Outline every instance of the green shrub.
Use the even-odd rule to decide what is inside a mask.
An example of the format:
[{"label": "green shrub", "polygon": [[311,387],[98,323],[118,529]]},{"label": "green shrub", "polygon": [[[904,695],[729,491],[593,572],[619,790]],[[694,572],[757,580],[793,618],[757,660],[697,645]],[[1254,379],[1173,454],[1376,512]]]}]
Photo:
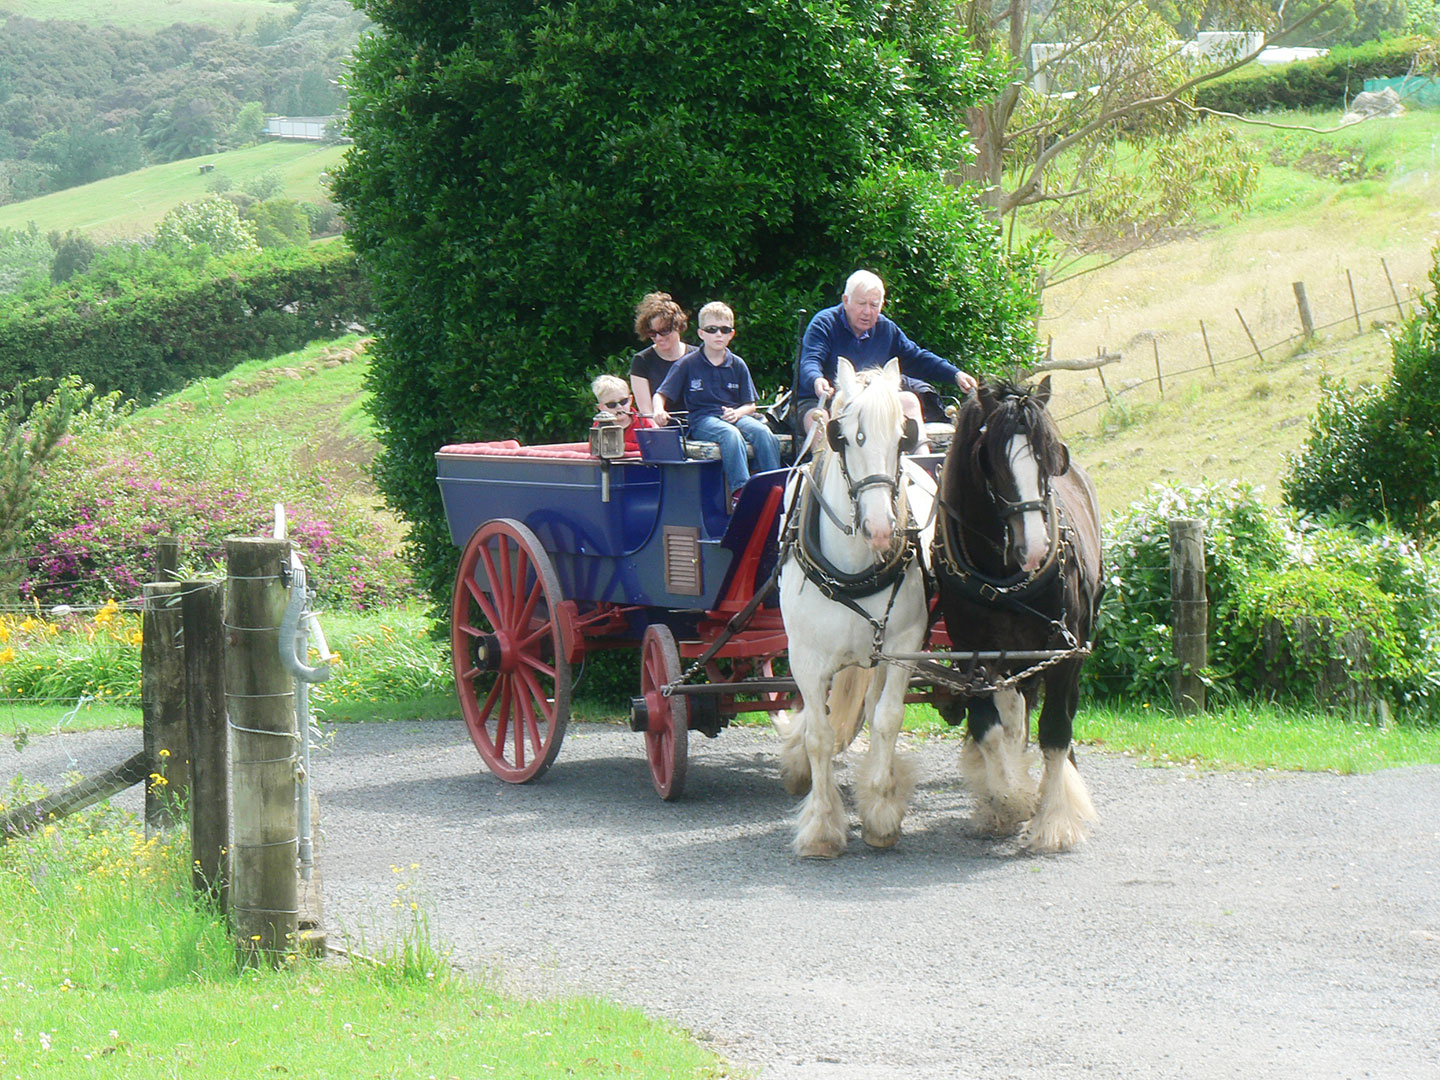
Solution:
[{"label": "green shrub", "polygon": [[351,323],[369,318],[369,287],[352,253],[342,241],[237,255],[222,259],[171,255],[134,246],[111,246],[97,256],[87,272],[31,297],[0,297],[0,385],[12,385],[38,375],[56,378],[72,374],[104,393],[113,390],[142,399],[173,389],[194,378],[222,373],[242,359],[279,355],[317,339],[343,335]]},{"label": "green shrub", "polygon": [[1314,514],[1338,514],[1350,519],[1388,520],[1417,535],[1434,535],[1440,527],[1440,370],[1440,250],[1438,245],[1430,277],[1434,292],[1421,299],[1421,311],[1392,338],[1393,362],[1391,375],[1382,387],[1356,392],[1336,380],[1323,379],[1321,396],[1307,441],[1282,482],[1285,499],[1292,507]]},{"label": "green shrub", "polygon": [[[1168,521],[1178,517],[1200,518],[1205,524],[1206,581],[1209,606],[1209,685],[1222,695],[1273,696],[1306,704],[1321,691],[1327,664],[1346,662],[1340,639],[1354,629],[1364,634],[1370,645],[1364,666],[1351,672],[1352,682],[1422,719],[1440,718],[1440,562],[1412,541],[1376,525],[1359,531],[1297,518],[1292,513],[1267,509],[1248,485],[1236,483],[1188,488],[1159,487],[1109,523],[1106,538],[1108,585],[1096,631],[1095,650],[1084,671],[1092,693],[1167,700],[1177,667],[1172,651]],[[1289,649],[1282,665],[1267,664],[1265,638],[1274,623]]]},{"label": "green shrub", "polygon": [[1427,44],[1423,38],[1407,37],[1330,50],[1324,57],[1265,68],[1253,63],[1196,87],[1194,105],[1235,114],[1251,114],[1280,109],[1306,110],[1339,109],[1364,88],[1365,79],[1399,77],[1409,73],[1414,56]]},{"label": "green shrub", "polygon": [[888,283],[890,310],[914,339],[977,370],[994,370],[1028,355],[1033,304],[1025,268],[1012,275],[998,235],[968,194],[947,184],[943,169],[964,154],[964,108],[997,87],[997,76],[951,25],[949,10],[925,0],[870,6],[834,2],[719,5],[693,0],[642,6],[613,0],[570,6],[506,0],[480,8],[406,0],[363,3],[378,27],[358,48],[349,82],[352,147],[333,184],[352,242],[373,273],[379,338],[370,374],[381,450],[376,479],[393,507],[410,519],[421,580],[443,604],[456,562],[434,479],[434,451],[456,439],[572,440],[589,425],[589,378],[599,370],[622,371],[638,345],[631,331],[634,304],[651,289],[667,289],[691,312],[716,297],[729,301],[744,328],[741,351],[763,393],[790,384],[797,313],[835,303],[846,275],[861,265],[875,268]]},{"label": "green shrub", "polygon": [[218,417],[207,425],[177,425],[171,430],[139,427],[122,416],[76,432],[47,465],[26,525],[23,595],[47,602],[85,603],[136,597],[153,573],[157,536],[180,537],[184,556],[195,573],[223,567],[223,539],[228,535],[270,535],[275,503],[286,504],[288,533],[307,562],[311,583],[324,603],[361,610],[389,603],[405,594],[410,581],[396,553],[375,542],[373,514],[329,475],[317,469],[295,469],[291,452],[275,453],[279,440]]}]

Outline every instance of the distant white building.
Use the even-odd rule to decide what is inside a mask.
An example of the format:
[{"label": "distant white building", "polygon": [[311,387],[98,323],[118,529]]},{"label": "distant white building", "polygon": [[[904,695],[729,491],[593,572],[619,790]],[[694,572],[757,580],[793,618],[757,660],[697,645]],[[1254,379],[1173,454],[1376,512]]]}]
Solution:
[{"label": "distant white building", "polygon": [[267,117],[264,135],[275,138],[319,141],[325,139],[327,127],[333,128],[342,118],[338,115],[313,117]]}]

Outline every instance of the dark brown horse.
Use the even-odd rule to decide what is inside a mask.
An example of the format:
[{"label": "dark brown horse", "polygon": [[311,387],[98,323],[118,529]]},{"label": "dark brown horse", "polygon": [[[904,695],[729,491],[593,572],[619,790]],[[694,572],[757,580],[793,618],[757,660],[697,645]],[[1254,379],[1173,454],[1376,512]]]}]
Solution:
[{"label": "dark brown horse", "polygon": [[[961,407],[940,478],[941,505],[932,558],[946,627],[956,651],[1049,651],[1053,657],[991,663],[983,674],[989,689],[942,710],[953,725],[967,719],[969,736],[961,756],[961,769],[981,802],[981,826],[995,833],[1021,832],[1026,845],[1041,851],[1065,850],[1081,841],[1096,812],[1074,765],[1071,747],[1080,673],[1103,587],[1098,505],[1091,480],[1071,459],[1047,408],[1051,387],[1047,376],[1036,388],[1022,388],[1006,382],[986,382]],[[1037,791],[1027,757],[1029,716],[1043,686],[1044,698],[1037,735],[1045,766]]]}]

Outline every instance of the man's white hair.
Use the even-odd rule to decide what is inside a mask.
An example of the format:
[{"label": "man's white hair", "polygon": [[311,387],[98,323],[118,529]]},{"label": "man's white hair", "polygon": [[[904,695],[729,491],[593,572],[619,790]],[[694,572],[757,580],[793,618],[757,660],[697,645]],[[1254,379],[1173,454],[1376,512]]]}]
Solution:
[{"label": "man's white hair", "polygon": [[860,269],[851,274],[846,282],[843,295],[850,298],[860,293],[879,293],[883,300],[885,288],[881,278],[873,272],[865,269]]}]

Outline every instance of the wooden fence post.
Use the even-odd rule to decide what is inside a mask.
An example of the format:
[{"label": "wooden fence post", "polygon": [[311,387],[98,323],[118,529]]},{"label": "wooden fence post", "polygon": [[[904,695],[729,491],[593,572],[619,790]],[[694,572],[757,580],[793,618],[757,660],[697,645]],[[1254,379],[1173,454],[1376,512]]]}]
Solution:
[{"label": "wooden fence post", "polygon": [[212,896],[224,911],[229,909],[229,867],[230,824],[228,794],[228,733],[226,729],[222,658],[223,626],[223,583],[210,579],[189,579],[180,583],[181,617],[185,639],[183,654],[186,717],[191,765],[190,796],[192,880],[196,893]]},{"label": "wooden fence post", "polygon": [[1312,313],[1309,306],[1304,283],[1299,281],[1291,283],[1295,295],[1301,321],[1303,334],[1306,340],[1313,338],[1315,333]]},{"label": "wooden fence post", "polygon": [[1350,295],[1352,302],[1352,307],[1357,333],[1363,333],[1359,310],[1351,271],[1347,268],[1346,272]]},{"label": "wooden fence post", "polygon": [[1257,356],[1262,363],[1264,362],[1263,354],[1256,340],[1238,307],[1234,309]]},{"label": "wooden fence post", "polygon": [[1180,666],[1174,689],[1175,706],[1181,713],[1203,712],[1205,707],[1205,685],[1199,674],[1209,661],[1207,640],[1208,606],[1205,589],[1204,523],[1197,519],[1176,519],[1168,521],[1169,532],[1174,654]]},{"label": "wooden fence post", "polygon": [[285,540],[228,537],[225,542],[228,582],[225,661],[226,695],[234,746],[232,777],[234,821],[232,903],[239,953],[245,962],[278,964],[298,946],[298,851],[297,782],[298,755],[293,678],[279,655],[279,633],[289,594],[280,572],[290,566],[291,543]]},{"label": "wooden fence post", "polygon": [[1399,316],[1403,322],[1405,314],[1391,275],[1388,269],[1385,259],[1381,258],[1381,264]]},{"label": "wooden fence post", "polygon": [[165,582],[176,580],[178,575],[180,544],[179,538],[171,536],[158,536],[156,542],[155,558],[156,563],[154,580]]},{"label": "wooden fence post", "polygon": [[[180,583],[172,579],[143,585],[141,664],[141,691],[143,743],[148,769],[145,793],[145,821],[148,829],[172,829],[176,823],[175,807],[189,802],[190,778],[190,755],[185,704],[184,646],[181,637]],[[158,773],[164,782],[148,779]]]},{"label": "wooden fence post", "polygon": [[1204,345],[1208,360],[1212,370],[1212,376],[1218,378],[1218,373],[1211,348],[1203,319],[1200,322],[1200,328]]}]

